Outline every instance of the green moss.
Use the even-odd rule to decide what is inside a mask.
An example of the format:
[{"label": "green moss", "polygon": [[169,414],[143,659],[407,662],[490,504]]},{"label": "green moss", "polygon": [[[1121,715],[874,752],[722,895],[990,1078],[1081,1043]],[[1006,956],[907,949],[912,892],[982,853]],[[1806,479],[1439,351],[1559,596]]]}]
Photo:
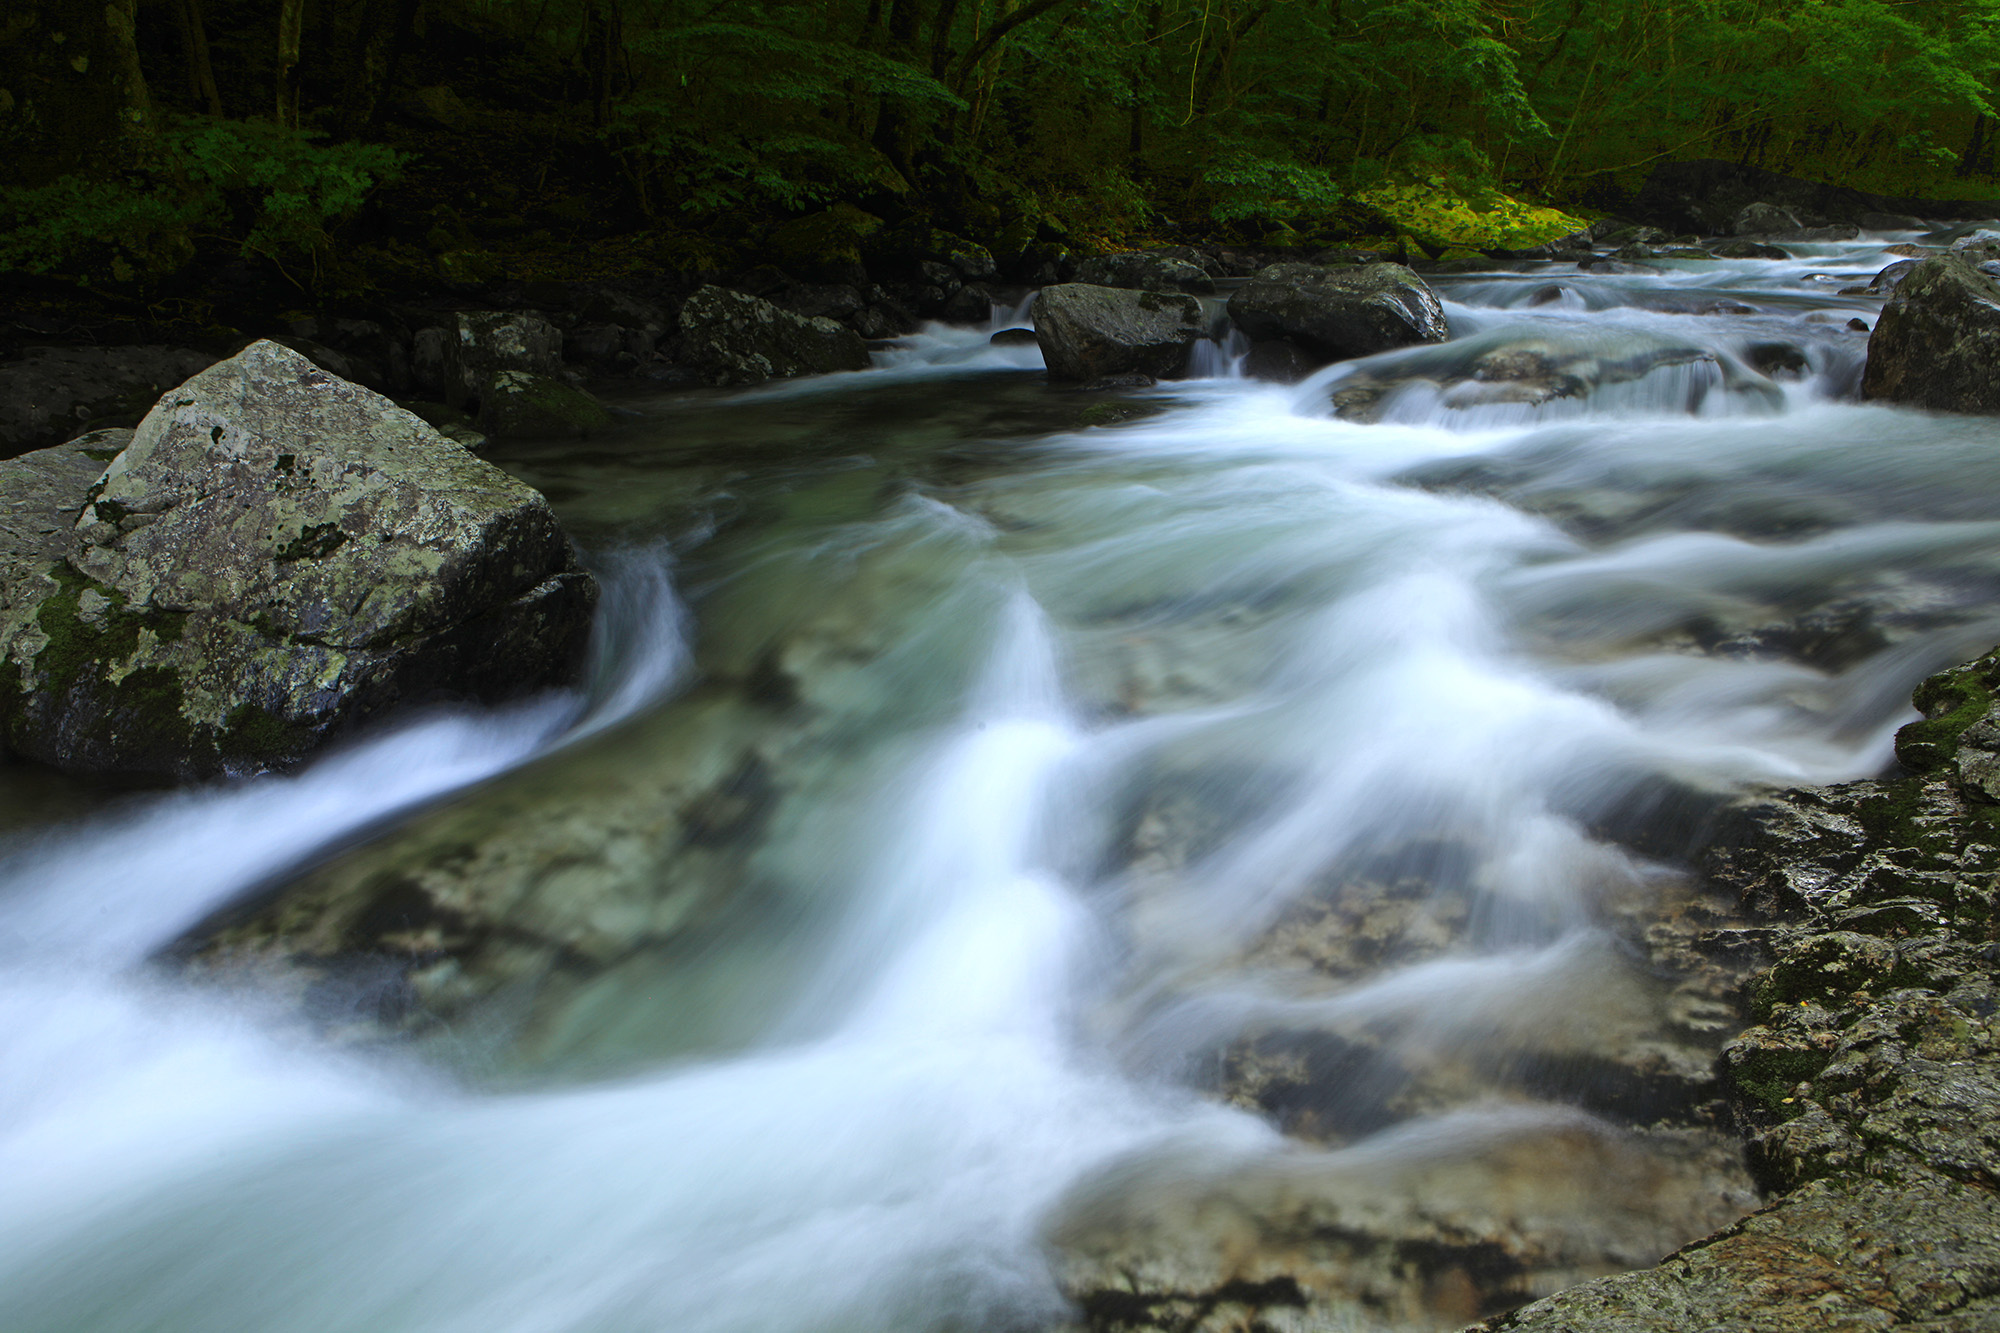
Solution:
[{"label": "green moss", "polygon": [[[135,650],[146,618],[125,613],[126,596],[91,579],[64,563],[48,571],[60,588],[37,609],[36,620],[48,642],[33,660],[39,687],[58,694],[68,691],[85,672],[100,664],[128,659]],[[83,618],[80,601],[86,591],[97,591],[110,605],[92,622]]]},{"label": "green moss", "polygon": [[1954,764],[1961,735],[1983,717],[1993,705],[2000,660],[1991,655],[1976,662],[1935,675],[1919,684],[1912,701],[1926,717],[1899,730],[1895,744],[1898,761],[1915,772],[1937,771]]},{"label": "green moss", "polygon": [[1827,1065],[1829,1056],[1819,1051],[1794,1049],[1761,1049],[1745,1054],[1728,1072],[1737,1092],[1778,1119],[1789,1119],[1803,1109],[1796,1103],[1787,1103],[1797,1085],[1812,1079]]},{"label": "green moss", "polygon": [[1457,246],[1477,251],[1533,248],[1576,232],[1586,226],[1585,220],[1553,209],[1526,203],[1492,190],[1466,195],[1436,179],[1413,183],[1384,183],[1357,197],[1432,252],[1446,252]]},{"label": "green moss", "polygon": [[313,732],[255,704],[241,703],[227,715],[215,743],[221,758],[266,765],[294,758],[308,750],[315,739]]}]

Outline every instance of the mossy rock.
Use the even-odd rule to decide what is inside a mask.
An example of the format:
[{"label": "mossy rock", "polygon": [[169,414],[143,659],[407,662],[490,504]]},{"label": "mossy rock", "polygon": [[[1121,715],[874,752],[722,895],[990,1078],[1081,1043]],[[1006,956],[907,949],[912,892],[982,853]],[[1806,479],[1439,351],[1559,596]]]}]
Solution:
[{"label": "mossy rock", "polygon": [[1493,190],[1470,197],[1435,181],[1412,183],[1384,183],[1362,193],[1357,197],[1433,254],[1458,248],[1481,252],[1531,249],[1579,232],[1588,225],[1584,219],[1553,209],[1517,200]]},{"label": "mossy rock", "polygon": [[585,437],[605,431],[613,424],[607,409],[590,394],[549,377],[516,371],[502,371],[492,377],[481,392],[477,428],[494,437]]}]

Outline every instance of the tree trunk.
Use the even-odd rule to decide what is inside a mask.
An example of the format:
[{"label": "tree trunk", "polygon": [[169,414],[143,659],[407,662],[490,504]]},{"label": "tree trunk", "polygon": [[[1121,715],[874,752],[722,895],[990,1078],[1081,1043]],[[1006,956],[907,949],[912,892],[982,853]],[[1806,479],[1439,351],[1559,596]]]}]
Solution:
[{"label": "tree trunk", "polygon": [[214,73],[199,0],[177,0],[175,8],[188,75],[191,100],[204,107],[210,115],[219,118],[225,114]]},{"label": "tree trunk", "polygon": [[392,81],[415,20],[418,0],[368,0],[357,32],[339,118],[341,133],[349,136],[360,133],[374,120],[382,95]]},{"label": "tree trunk", "polygon": [[137,0],[7,0],[0,8],[0,134],[8,140],[8,151],[0,154],[0,183],[37,185],[64,174],[115,171],[141,164],[149,157],[157,127],[149,92],[140,69],[136,39]]},{"label": "tree trunk", "polygon": [[279,124],[294,129],[299,125],[301,71],[299,65],[305,0],[280,0],[278,27],[276,85],[276,117]]}]

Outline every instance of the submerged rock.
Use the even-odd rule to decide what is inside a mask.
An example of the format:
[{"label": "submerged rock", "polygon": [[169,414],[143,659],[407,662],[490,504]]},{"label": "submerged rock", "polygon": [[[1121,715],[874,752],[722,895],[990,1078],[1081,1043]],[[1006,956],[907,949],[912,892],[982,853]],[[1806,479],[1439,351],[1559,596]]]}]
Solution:
[{"label": "submerged rock", "polygon": [[867,369],[872,362],[860,335],[829,318],[801,316],[758,297],[712,285],[697,290],[684,304],[679,317],[684,358],[712,385],[757,384],[771,379]]},{"label": "submerged rock", "polygon": [[0,626],[0,705],[9,745],[20,754],[75,772],[192,779],[295,762],[341,730],[402,703],[438,697],[499,698],[566,681],[579,665],[597,592],[543,498],[375,393],[335,378],[288,349],[263,341],[165,395],[93,485],[74,462],[51,458],[39,471],[47,486],[37,501],[75,526],[48,538],[7,591],[8,609]]},{"label": "submerged rock", "polygon": [[1326,361],[1350,359],[1417,344],[1445,342],[1449,335],[1440,301],[1418,275],[1400,264],[1376,263],[1353,269],[1325,268],[1309,264],[1285,263],[1266,268],[1229,298],[1229,318],[1253,341],[1285,339]]},{"label": "submerged rock", "polygon": [[1082,283],[1070,283],[1044,288],[1035,304],[1035,333],[1052,379],[1088,382],[1135,374],[1160,378],[1175,377],[1184,371],[1192,344],[1206,332],[1200,303],[1191,295],[1139,291]]},{"label": "submerged rock", "polygon": [[1918,261],[1905,275],[1884,307],[1870,339],[1861,392],[1865,398],[1942,411],[1987,413],[2000,411],[2000,379],[1992,371],[2000,361],[2000,282],[1958,257],[1944,256]]}]

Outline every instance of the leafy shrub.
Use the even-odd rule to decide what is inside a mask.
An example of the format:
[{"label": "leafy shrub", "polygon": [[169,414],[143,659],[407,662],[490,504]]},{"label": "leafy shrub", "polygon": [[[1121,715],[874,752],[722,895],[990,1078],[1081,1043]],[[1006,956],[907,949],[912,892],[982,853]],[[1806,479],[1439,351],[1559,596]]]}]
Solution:
[{"label": "leafy shrub", "polygon": [[204,234],[227,239],[243,253],[279,261],[316,259],[331,243],[330,228],[356,211],[372,188],[396,176],[406,159],[385,146],[362,144],[322,145],[316,133],[291,130],[270,122],[178,117],[162,133],[158,167],[107,179],[65,176],[40,187],[0,189],[0,271],[58,274],[87,281],[142,282],[170,274],[193,257],[193,239]]},{"label": "leafy shrub", "polygon": [[1230,223],[1253,220],[1280,224],[1327,213],[1341,201],[1341,190],[1326,170],[1301,163],[1236,152],[1221,156],[1203,172],[1203,185],[1215,200],[1208,211],[1215,222]]}]

